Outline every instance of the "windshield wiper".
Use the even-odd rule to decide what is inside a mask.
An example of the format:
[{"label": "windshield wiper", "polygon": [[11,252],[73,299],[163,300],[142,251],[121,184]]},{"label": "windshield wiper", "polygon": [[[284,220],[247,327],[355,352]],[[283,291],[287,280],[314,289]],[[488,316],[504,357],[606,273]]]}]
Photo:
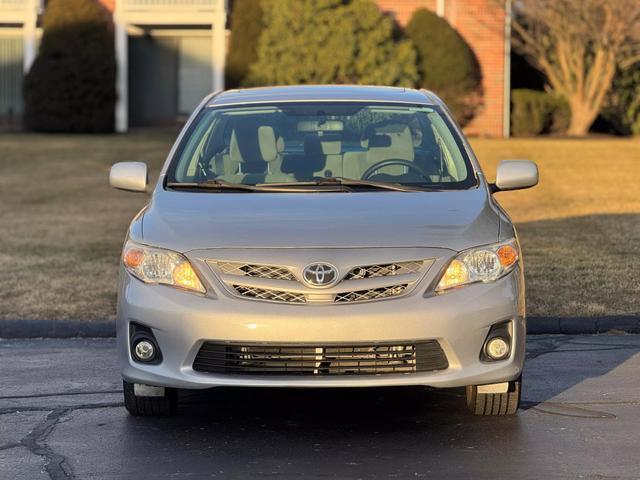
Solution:
[{"label": "windshield wiper", "polygon": [[370,187],[387,190],[408,192],[427,191],[430,189],[424,187],[405,185],[397,183],[368,180],[364,180],[341,177],[327,177],[317,179],[312,181],[284,183],[256,184],[256,186],[264,187],[271,186],[277,187],[284,186],[341,186],[348,187],[357,186]]},{"label": "windshield wiper", "polygon": [[300,187],[330,187],[328,188],[322,188],[322,191],[343,191],[352,192],[351,187],[369,187],[387,190],[407,192],[420,192],[434,190],[424,187],[388,182],[354,179],[342,177],[326,177],[310,181],[252,184],[245,184],[229,182],[224,180],[216,179],[207,180],[202,182],[167,182],[166,186],[170,188],[200,189],[223,190],[235,190],[253,192],[277,192],[298,193],[305,190]]},{"label": "windshield wiper", "polygon": [[[299,183],[262,184],[245,184],[229,182],[218,179],[212,179],[201,182],[177,182],[167,181],[166,186],[170,188],[198,189],[221,190],[235,190],[251,192],[273,192],[298,193],[302,191],[299,187],[304,186]],[[336,187],[330,191],[344,191],[345,187],[338,183],[334,183],[329,185]]]},{"label": "windshield wiper", "polygon": [[249,191],[255,191],[255,186],[229,182],[221,180],[207,180],[200,182],[176,182],[168,181],[166,184],[167,187],[174,188],[197,189],[225,189]]}]

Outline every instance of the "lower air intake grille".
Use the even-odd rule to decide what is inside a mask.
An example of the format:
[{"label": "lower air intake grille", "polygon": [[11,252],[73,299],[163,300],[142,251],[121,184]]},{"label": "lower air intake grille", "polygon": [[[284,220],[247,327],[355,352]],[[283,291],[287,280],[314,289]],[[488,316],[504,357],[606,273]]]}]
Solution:
[{"label": "lower air intake grille", "polygon": [[309,345],[271,345],[255,344],[247,345],[205,342],[197,355],[193,365],[195,371],[220,374],[254,375],[365,375],[422,372],[440,370],[448,368],[448,361],[439,343],[433,340],[412,344],[396,344],[315,346]]}]

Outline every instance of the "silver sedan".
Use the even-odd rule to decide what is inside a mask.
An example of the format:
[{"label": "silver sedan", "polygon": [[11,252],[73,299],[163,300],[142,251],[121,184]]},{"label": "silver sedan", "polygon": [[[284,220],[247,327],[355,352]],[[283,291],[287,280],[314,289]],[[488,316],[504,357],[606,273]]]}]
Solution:
[{"label": "silver sedan", "polygon": [[[365,387],[419,385],[442,388],[466,387],[468,406],[477,415],[515,414],[519,404],[526,332],[522,256],[513,224],[493,196],[494,192],[531,187],[539,181],[536,164],[521,160],[502,161],[494,183],[488,183],[466,139],[439,98],[430,92],[386,87],[334,86],[295,86],[226,91],[208,96],[192,115],[169,154],[147,206],[132,220],[122,252],[117,327],[126,408],[132,415],[166,415],[176,411],[178,389],[200,389],[220,386],[255,387]],[[147,167],[139,162],[126,162],[113,165],[109,179],[115,188],[136,191],[147,190]]]}]

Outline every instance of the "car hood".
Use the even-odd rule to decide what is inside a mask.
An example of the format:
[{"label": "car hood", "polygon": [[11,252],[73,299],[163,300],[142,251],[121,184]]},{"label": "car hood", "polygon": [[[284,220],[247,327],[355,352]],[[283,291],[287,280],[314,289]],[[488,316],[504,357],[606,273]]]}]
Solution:
[{"label": "car hood", "polygon": [[431,247],[446,248],[459,251],[474,246],[496,242],[499,234],[499,216],[490,203],[485,189],[476,188],[462,191],[422,192],[393,192],[389,191],[346,193],[311,192],[297,193],[224,193],[157,190],[148,208],[141,219],[142,224],[131,237],[147,244],[168,248],[182,252],[212,248],[325,248],[354,247]]}]

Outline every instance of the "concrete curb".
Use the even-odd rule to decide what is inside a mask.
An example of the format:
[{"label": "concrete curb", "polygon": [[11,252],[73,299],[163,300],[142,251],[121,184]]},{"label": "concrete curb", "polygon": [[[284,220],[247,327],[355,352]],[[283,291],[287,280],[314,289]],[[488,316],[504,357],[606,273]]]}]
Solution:
[{"label": "concrete curb", "polygon": [[[115,337],[115,320],[95,320],[91,321],[75,320],[34,320],[0,319],[0,338],[68,338],[79,337],[84,338],[107,337]],[[640,334],[640,316],[607,316],[603,317],[579,317],[571,318],[549,317],[528,317],[527,333],[532,335],[539,334],[586,334],[609,333],[621,333]]]},{"label": "concrete curb", "polygon": [[0,319],[0,338],[65,338],[80,337],[84,338],[107,337],[115,337],[116,332],[114,320],[95,320],[91,321],[75,320],[26,320]]},{"label": "concrete curb", "polygon": [[570,318],[552,317],[529,317],[527,320],[527,334],[587,334],[610,333],[621,333],[640,334],[640,316],[627,316],[621,315],[619,316],[587,317],[574,317]]}]

